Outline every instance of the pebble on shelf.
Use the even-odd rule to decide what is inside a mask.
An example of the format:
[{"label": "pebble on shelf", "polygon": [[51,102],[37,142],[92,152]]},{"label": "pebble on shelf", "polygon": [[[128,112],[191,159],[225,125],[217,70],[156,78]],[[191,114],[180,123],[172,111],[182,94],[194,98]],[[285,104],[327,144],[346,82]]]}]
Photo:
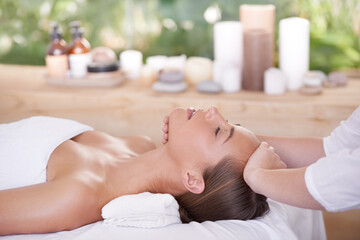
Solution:
[{"label": "pebble on shelf", "polygon": [[209,80],[208,81],[204,81],[197,84],[197,90],[200,92],[213,94],[221,92],[221,88],[220,85],[213,81]]},{"label": "pebble on shelf", "polygon": [[348,78],[344,73],[338,72],[331,72],[328,76],[327,82],[326,80],[324,84],[327,87],[344,86],[347,84]]},{"label": "pebble on shelf", "polygon": [[186,90],[187,88],[187,84],[184,80],[185,76],[184,75],[181,71],[175,71],[171,70],[167,71],[168,70],[163,70],[159,72],[158,81],[154,83],[152,87],[154,91],[172,93],[182,92]]}]

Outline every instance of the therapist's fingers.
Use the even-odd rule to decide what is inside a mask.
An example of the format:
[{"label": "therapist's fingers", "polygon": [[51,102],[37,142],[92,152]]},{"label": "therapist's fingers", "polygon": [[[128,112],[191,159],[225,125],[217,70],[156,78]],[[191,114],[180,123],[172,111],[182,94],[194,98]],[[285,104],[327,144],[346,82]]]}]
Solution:
[{"label": "therapist's fingers", "polygon": [[163,133],[162,143],[164,144],[168,142],[168,135],[166,132],[164,135]]},{"label": "therapist's fingers", "polygon": [[169,134],[168,136],[169,128],[169,115],[168,115],[166,116],[165,116],[163,120],[164,124],[163,128],[162,129],[162,130],[164,134],[163,133],[162,143],[164,144],[168,142],[168,138]]},{"label": "therapist's fingers", "polygon": [[286,168],[286,165],[275,152],[274,148],[270,146],[267,142],[262,142],[260,145],[251,156],[248,161],[246,165],[246,168],[250,168],[277,169]]},{"label": "therapist's fingers", "polygon": [[162,130],[164,133],[168,133],[168,124],[165,124],[162,129]]},{"label": "therapist's fingers", "polygon": [[163,120],[164,124],[163,129],[162,127],[162,131],[165,133],[168,133],[169,129],[169,116],[167,116],[169,115],[165,116]]},{"label": "therapist's fingers", "polygon": [[163,120],[164,123],[167,124],[169,123],[169,115],[166,115]]}]

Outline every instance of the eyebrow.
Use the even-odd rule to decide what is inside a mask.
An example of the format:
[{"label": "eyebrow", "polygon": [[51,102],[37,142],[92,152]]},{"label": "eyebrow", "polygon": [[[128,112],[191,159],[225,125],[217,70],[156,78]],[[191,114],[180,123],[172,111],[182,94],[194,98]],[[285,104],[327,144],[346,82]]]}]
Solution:
[{"label": "eyebrow", "polygon": [[225,143],[233,136],[234,132],[234,127],[232,127],[230,131],[230,133],[228,137],[223,143],[224,144]]}]

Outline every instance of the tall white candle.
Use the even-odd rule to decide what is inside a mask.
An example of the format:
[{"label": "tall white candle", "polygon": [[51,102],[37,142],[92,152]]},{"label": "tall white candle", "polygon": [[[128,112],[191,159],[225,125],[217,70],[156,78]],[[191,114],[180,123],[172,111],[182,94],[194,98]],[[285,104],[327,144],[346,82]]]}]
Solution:
[{"label": "tall white candle", "polygon": [[134,50],[126,50],[120,53],[120,64],[121,68],[126,74],[129,79],[138,79],[140,76],[142,65],[142,54],[140,51]]},{"label": "tall white candle", "polygon": [[236,66],[232,65],[234,66],[229,65],[229,66],[223,68],[222,74],[223,78],[221,82],[221,86],[224,92],[236,92],[241,90],[241,68],[235,65]]},{"label": "tall white candle", "polygon": [[241,69],[238,65],[229,63],[227,64],[223,62],[218,61],[214,61],[213,64],[213,80],[221,86],[224,92],[236,92],[241,90]]},{"label": "tall white candle", "polygon": [[287,84],[287,88],[290,90],[298,90],[302,86],[302,82],[304,74],[309,70],[309,21],[306,19],[294,17],[281,20],[279,26],[279,67],[284,73],[288,81]]},{"label": "tall white candle", "polygon": [[213,63],[213,80],[220,85],[221,85],[223,70],[223,69],[226,65],[226,63],[220,61],[214,60]]},{"label": "tall white candle", "polygon": [[237,21],[226,21],[222,22],[219,22],[214,25],[214,60],[221,63],[232,64],[242,67],[243,44],[242,37],[242,27],[241,22]]}]

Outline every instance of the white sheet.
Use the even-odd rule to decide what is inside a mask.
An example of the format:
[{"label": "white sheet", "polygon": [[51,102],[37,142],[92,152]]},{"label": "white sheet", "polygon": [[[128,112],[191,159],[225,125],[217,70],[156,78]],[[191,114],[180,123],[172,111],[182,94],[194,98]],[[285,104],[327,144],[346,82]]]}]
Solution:
[{"label": "white sheet", "polygon": [[321,211],[306,210],[278,203],[268,199],[271,211],[264,217],[260,219],[247,221],[230,220],[224,221],[196,223],[192,222],[189,224],[175,224],[162,228],[146,229],[142,228],[120,227],[114,227],[104,226],[101,221],[70,231],[66,231],[48,234],[17,235],[0,237],[0,240],[62,240],[66,239],[87,240],[95,240],[102,239],[107,240],[124,239],[128,240],[135,239],[151,239],[155,240],[170,239],[176,240],[181,239],[191,240],[192,239],[208,239],[206,240],[217,239],[225,240],[232,239],[253,240],[274,239],[278,240],[282,239],[290,240],[294,239],[315,240],[325,240],[326,236],[323,219]]}]

